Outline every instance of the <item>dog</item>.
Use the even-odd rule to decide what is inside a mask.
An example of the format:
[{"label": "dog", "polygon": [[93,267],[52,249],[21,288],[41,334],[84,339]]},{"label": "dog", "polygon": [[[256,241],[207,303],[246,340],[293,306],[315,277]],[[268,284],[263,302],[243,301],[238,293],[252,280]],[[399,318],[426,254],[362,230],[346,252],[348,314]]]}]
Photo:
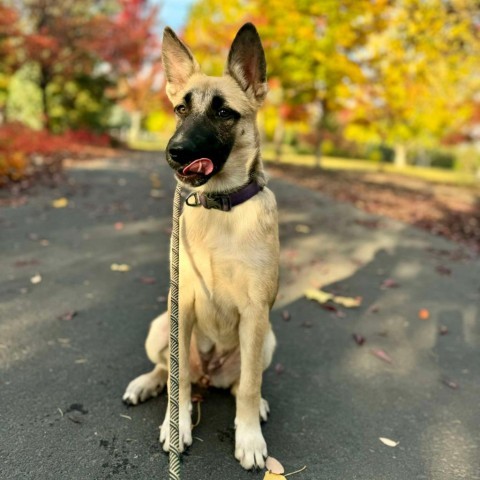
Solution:
[{"label": "dog", "polygon": [[[191,398],[191,383],[230,389],[236,398],[235,435],[235,457],[245,469],[264,468],[267,448],[261,429],[261,420],[267,421],[270,405],[261,395],[262,374],[271,362],[276,343],[269,319],[269,313],[277,295],[279,260],[278,218],[275,196],[267,186],[261,157],[256,115],[267,94],[265,54],[257,31],[253,24],[247,23],[238,32],[231,46],[223,77],[208,76],[202,73],[190,50],[168,26],[164,31],[162,55],[166,79],[166,91],[177,117],[177,129],[166,147],[166,158],[178,181],[191,191],[180,218],[179,315],[180,407],[179,418],[180,452],[192,443]],[[154,369],[130,382],[123,397],[124,402],[134,405],[160,393],[168,381],[168,360],[169,314],[168,310],[152,322],[146,341],[147,356],[155,365]],[[168,409],[159,435],[165,451],[169,451],[169,413]]]}]

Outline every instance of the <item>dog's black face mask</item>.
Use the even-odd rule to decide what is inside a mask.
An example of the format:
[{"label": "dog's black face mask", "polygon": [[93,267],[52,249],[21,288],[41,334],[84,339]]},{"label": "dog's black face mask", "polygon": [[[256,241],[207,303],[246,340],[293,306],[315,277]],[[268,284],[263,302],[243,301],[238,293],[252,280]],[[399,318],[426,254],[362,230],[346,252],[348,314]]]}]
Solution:
[{"label": "dog's black face mask", "polygon": [[175,108],[178,119],[177,129],[167,146],[166,155],[169,165],[174,169],[179,180],[194,187],[203,185],[213,176],[220,172],[229,156],[235,141],[235,127],[240,117],[239,113],[228,107],[224,98],[218,94],[213,95],[209,104],[205,106],[195,105],[197,96],[201,97],[203,92],[191,91],[186,94],[182,100]]}]

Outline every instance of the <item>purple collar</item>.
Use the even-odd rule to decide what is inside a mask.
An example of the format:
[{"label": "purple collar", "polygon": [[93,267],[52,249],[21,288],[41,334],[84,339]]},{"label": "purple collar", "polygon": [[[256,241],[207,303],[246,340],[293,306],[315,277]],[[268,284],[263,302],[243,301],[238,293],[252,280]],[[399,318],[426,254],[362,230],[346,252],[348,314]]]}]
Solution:
[{"label": "purple collar", "polygon": [[186,199],[185,203],[189,206],[195,207],[202,206],[207,209],[216,209],[224,211],[229,211],[234,207],[245,202],[260,192],[263,188],[255,181],[252,182],[243,187],[239,190],[229,194],[207,194],[195,192],[190,194]]}]

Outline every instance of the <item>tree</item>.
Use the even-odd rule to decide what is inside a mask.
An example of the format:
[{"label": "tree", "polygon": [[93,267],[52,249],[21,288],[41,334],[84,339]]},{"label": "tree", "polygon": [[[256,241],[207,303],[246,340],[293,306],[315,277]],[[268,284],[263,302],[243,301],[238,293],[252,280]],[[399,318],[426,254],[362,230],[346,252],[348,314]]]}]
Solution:
[{"label": "tree", "polygon": [[18,60],[19,27],[18,24],[19,17],[18,12],[13,8],[0,3],[0,123],[6,120],[6,112],[5,107],[10,79]]},{"label": "tree", "polygon": [[[225,2],[217,0],[202,0],[193,7],[185,34],[186,40],[194,49],[200,60],[210,57],[212,48],[220,44],[225,50],[231,40],[232,32],[248,19],[257,25],[267,53],[268,75],[277,87],[275,98],[278,114],[277,130],[275,137],[280,145],[286,113],[293,107],[311,105],[312,128],[316,135],[316,153],[318,166],[321,152],[321,133],[331,122],[331,117],[343,107],[344,95],[349,93],[342,85],[364,83],[366,78],[363,66],[364,59],[358,54],[366,43],[370,31],[382,28],[384,22],[382,14],[388,6],[387,0],[380,0],[373,2],[369,0],[314,2],[307,0],[296,0],[286,3],[282,0],[256,0],[246,4],[240,0]],[[210,61],[206,68],[219,73],[218,64]]]},{"label": "tree", "polygon": [[404,0],[394,4],[388,11],[388,27],[381,31],[373,32],[365,48],[365,54],[369,63],[369,84],[353,88],[355,99],[350,106],[350,126],[346,133],[355,138],[368,138],[395,146],[395,163],[399,166],[406,165],[408,149],[416,144],[433,146],[449,133],[458,129],[471,115],[474,94],[480,90],[480,79],[478,75],[480,46],[480,30],[478,22],[479,4],[472,1],[414,0]]},{"label": "tree", "polygon": [[121,95],[128,95],[128,88],[124,88],[124,83],[135,77],[145,63],[150,61],[155,43],[154,29],[156,18],[156,8],[150,8],[144,0],[17,0],[19,10],[22,14],[24,28],[22,34],[23,64],[33,64],[36,70],[36,81],[41,93],[44,128],[51,130],[61,130],[67,127],[76,127],[85,122],[94,127],[104,126],[108,111]]}]

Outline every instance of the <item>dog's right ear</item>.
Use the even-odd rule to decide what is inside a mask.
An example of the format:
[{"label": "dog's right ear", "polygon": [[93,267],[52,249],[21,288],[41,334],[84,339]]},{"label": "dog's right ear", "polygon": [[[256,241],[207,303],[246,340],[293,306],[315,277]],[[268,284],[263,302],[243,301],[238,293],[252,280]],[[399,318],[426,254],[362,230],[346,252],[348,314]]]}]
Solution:
[{"label": "dog's right ear", "polygon": [[163,34],[162,53],[162,58],[167,81],[166,92],[171,101],[175,94],[184,87],[191,75],[200,71],[199,65],[188,47],[181,41],[170,27],[166,27]]}]

